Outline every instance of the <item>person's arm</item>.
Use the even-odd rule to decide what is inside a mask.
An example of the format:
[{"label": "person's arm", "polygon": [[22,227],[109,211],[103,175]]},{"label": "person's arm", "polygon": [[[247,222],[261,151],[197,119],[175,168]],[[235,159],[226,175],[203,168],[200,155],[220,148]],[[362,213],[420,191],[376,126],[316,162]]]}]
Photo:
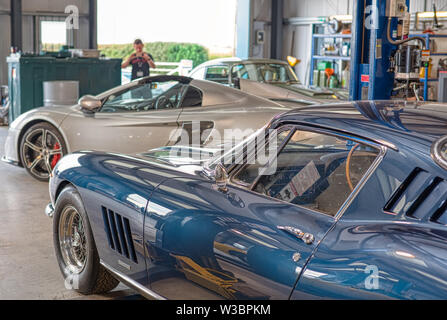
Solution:
[{"label": "person's arm", "polygon": [[134,56],[134,54],[133,54],[122,64],[121,68],[127,68],[130,64],[130,63]]},{"label": "person's arm", "polygon": [[144,54],[144,57],[149,64],[152,69],[155,69],[156,67],[156,66],[152,58],[149,54]]}]

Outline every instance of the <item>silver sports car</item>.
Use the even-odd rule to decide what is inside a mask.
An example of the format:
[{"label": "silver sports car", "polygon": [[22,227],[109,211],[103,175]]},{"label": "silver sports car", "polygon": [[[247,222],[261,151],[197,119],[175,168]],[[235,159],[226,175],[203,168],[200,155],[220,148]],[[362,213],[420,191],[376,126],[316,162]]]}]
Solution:
[{"label": "silver sports car", "polygon": [[[214,138],[216,131],[223,137],[225,129],[239,129],[244,132],[249,129],[256,130],[262,127],[271,118],[290,109],[274,102],[208,81],[195,80],[185,77],[173,76],[144,77],[131,83],[115,88],[97,96],[82,97],[77,105],[37,108],[22,115],[11,124],[5,146],[5,156],[2,160],[12,164],[23,166],[34,178],[44,181],[48,179],[52,169],[65,154],[81,150],[93,150],[131,154],[148,151],[155,148],[185,143],[183,136],[185,130],[190,137],[200,137],[200,146],[216,147],[223,142]],[[197,142],[193,139],[187,142]],[[189,143],[195,145],[199,143]]]}]

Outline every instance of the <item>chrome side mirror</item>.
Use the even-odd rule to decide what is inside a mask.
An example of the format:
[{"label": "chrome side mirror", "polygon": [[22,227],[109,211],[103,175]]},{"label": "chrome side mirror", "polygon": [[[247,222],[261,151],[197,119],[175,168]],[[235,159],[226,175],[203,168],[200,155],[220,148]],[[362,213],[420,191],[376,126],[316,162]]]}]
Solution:
[{"label": "chrome side mirror", "polygon": [[80,106],[82,111],[88,113],[94,113],[99,110],[102,106],[102,101],[93,96],[89,95],[86,95],[81,98],[78,102]]},{"label": "chrome side mirror", "polygon": [[228,180],[228,174],[225,168],[222,164],[218,164],[215,168],[214,175],[215,182],[218,190],[223,192],[227,192],[228,190],[227,186]]}]

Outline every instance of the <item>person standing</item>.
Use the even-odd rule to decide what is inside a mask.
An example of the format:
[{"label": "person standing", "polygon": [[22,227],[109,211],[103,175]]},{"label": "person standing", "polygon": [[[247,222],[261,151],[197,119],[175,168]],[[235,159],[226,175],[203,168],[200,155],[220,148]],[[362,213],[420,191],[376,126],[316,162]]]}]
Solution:
[{"label": "person standing", "polygon": [[136,39],[134,42],[134,46],[135,52],[122,64],[122,68],[125,68],[132,64],[132,74],[131,81],[142,77],[150,76],[150,68],[156,68],[152,55],[143,51],[144,47],[144,44],[141,39]]}]

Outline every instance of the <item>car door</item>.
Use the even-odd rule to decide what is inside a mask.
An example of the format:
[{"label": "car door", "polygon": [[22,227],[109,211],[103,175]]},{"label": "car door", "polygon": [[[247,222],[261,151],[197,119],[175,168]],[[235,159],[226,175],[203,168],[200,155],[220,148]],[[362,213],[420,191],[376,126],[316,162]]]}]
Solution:
[{"label": "car door", "polygon": [[79,110],[72,113],[61,123],[61,130],[65,133],[70,151],[91,150],[126,153],[133,153],[147,151],[154,148],[168,145],[171,134],[179,127],[177,121],[181,111],[179,107],[182,96],[187,85],[178,81],[169,80],[154,81],[143,83],[137,83],[131,87],[111,94],[105,98],[101,110],[93,114],[87,114]]},{"label": "car door", "polygon": [[[148,206],[145,222],[145,243],[149,254],[147,262],[149,280],[152,290],[171,299],[215,298],[220,299],[288,299],[302,271],[324,237],[336,222],[337,215],[347,207],[357,188],[362,184],[362,177],[378,154],[377,149],[325,133],[284,128],[278,136],[280,150],[275,168],[257,163],[236,166],[232,171],[230,182],[222,191],[211,181],[192,177],[168,180],[160,186],[152,196]],[[354,151],[361,152],[363,156],[361,165],[350,169],[349,180],[344,174],[348,162],[351,166]]]}]

